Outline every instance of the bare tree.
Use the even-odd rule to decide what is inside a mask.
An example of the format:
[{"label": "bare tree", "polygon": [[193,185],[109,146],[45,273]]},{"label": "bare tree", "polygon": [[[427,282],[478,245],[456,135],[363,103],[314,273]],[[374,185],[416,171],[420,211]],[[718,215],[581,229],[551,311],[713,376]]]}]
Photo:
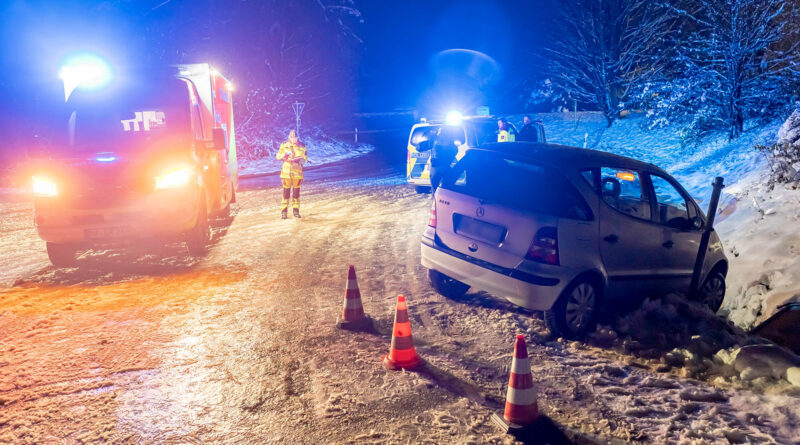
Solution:
[{"label": "bare tree", "polygon": [[602,111],[610,126],[617,117],[634,86],[657,76],[665,66],[665,60],[661,55],[677,22],[674,11],[653,0],[562,0],[557,2],[551,45],[547,50],[550,60],[550,78],[556,87],[564,91],[573,99],[585,104],[590,104]]}]

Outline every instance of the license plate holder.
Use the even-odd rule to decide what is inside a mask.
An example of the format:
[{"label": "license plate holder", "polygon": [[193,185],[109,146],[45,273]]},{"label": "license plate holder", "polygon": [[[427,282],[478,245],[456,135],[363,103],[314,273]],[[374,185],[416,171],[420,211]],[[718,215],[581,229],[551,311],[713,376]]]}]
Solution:
[{"label": "license plate holder", "polygon": [[92,228],[85,229],[84,233],[86,238],[91,240],[102,239],[114,239],[126,237],[130,235],[131,231],[129,226],[116,226],[112,227]]},{"label": "license plate holder", "polygon": [[454,228],[456,233],[467,237],[473,239],[486,242],[490,244],[498,245],[502,243],[506,235],[506,228],[501,226],[483,221],[463,215],[458,214],[454,214]]}]

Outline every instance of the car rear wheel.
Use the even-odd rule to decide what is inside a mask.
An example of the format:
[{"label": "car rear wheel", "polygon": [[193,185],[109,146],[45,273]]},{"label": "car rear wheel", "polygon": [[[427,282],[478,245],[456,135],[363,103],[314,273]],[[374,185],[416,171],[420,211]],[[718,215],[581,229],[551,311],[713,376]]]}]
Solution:
[{"label": "car rear wheel", "polygon": [[597,285],[591,279],[581,279],[568,286],[550,310],[545,312],[545,320],[551,332],[555,335],[567,338],[579,338],[594,329],[599,305],[599,294]]},{"label": "car rear wheel", "polygon": [[71,267],[75,265],[76,259],[77,249],[71,245],[59,244],[47,242],[46,245],[48,256],[54,267]]},{"label": "car rear wheel", "polygon": [[423,186],[415,186],[415,189],[416,193],[421,194],[426,194],[431,192],[431,187]]},{"label": "car rear wheel", "polygon": [[705,305],[714,312],[717,312],[721,306],[724,298],[726,289],[725,277],[720,271],[713,271],[706,279],[700,288],[698,294],[698,298],[699,302]]},{"label": "car rear wheel", "polygon": [[428,272],[429,277],[432,287],[440,294],[448,298],[456,299],[464,296],[468,290],[470,286],[452,278],[435,270],[431,269]]},{"label": "car rear wheel", "polygon": [[210,229],[205,198],[202,194],[198,211],[197,221],[194,228],[187,232],[186,237],[186,244],[190,255],[195,256],[204,256],[208,251],[208,247],[210,240]]}]

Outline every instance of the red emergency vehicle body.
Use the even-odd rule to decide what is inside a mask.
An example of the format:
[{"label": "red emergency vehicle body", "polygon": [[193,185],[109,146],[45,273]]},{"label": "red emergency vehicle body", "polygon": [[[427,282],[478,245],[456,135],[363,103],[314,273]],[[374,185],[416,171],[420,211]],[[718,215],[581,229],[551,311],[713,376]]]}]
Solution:
[{"label": "red emergency vehicle body", "polygon": [[51,261],[57,266],[71,266],[79,250],[99,245],[129,244],[146,239],[184,239],[192,255],[204,254],[209,241],[209,217],[228,212],[238,184],[237,163],[233,119],[231,83],[206,64],[176,65],[158,72],[120,71],[109,87],[93,91],[74,90],[67,101],[68,131],[63,144],[50,150],[49,158],[38,161],[33,179],[35,216],[34,220],[38,233],[46,242]]}]

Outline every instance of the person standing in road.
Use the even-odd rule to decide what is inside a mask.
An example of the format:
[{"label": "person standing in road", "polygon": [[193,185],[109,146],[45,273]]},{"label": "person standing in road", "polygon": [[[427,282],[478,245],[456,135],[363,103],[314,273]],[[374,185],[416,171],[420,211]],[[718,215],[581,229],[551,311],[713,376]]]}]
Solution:
[{"label": "person standing in road", "polygon": [[299,212],[300,202],[300,188],[303,182],[304,177],[303,170],[303,165],[308,160],[306,147],[298,138],[295,130],[290,130],[289,139],[281,144],[276,157],[283,162],[280,176],[283,188],[283,195],[281,205],[281,215],[282,219],[287,219],[289,200],[291,196],[292,199],[293,215],[297,218],[301,217]]},{"label": "person standing in road", "polygon": [[441,127],[438,131],[432,150],[430,174],[431,182],[432,196],[455,160],[458,153],[458,148],[455,142],[456,138],[455,132],[461,130],[457,127]]},{"label": "person standing in road", "polygon": [[523,125],[518,134],[516,138],[517,141],[532,142],[537,142],[539,141],[537,128],[528,114],[523,117]]},{"label": "person standing in road", "polygon": [[515,127],[509,122],[504,118],[499,118],[498,123],[497,142],[515,142],[517,132]]}]

